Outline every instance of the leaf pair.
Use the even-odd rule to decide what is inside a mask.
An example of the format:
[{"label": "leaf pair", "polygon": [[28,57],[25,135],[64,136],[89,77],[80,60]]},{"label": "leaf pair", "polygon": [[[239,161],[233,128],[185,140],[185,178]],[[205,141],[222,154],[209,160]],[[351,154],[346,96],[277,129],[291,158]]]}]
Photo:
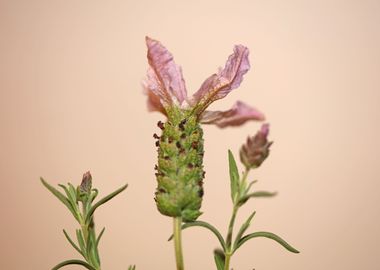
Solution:
[{"label": "leaf pair", "polygon": [[[49,184],[41,177],[40,179],[43,185],[55,196],[67,207],[79,223],[85,221],[86,223],[89,222],[94,213],[97,208],[105,203],[123,191],[129,186],[126,184],[120,188],[101,199],[96,203],[92,207],[91,204],[96,197],[98,193],[97,189],[92,189],[87,198],[83,198],[83,192],[82,194],[76,189],[74,187],[71,183],[68,183],[68,188],[64,185],[60,184],[59,186],[66,192],[66,196],[61,192]],[[79,201],[83,201],[82,202],[87,210],[84,217],[81,215],[78,204]],[[89,205],[85,205],[86,203]]]},{"label": "leaf pair", "polygon": [[[233,253],[244,244],[244,243],[253,238],[259,237],[263,237],[268,238],[274,240],[280,244],[286,249],[291,252],[296,253],[300,252],[294,248],[284,240],[278,236],[272,233],[268,232],[257,232],[253,233],[243,236],[246,231],[249,227],[252,220],[256,213],[254,211],[242,225],[239,231],[236,236],[233,247],[232,253]],[[218,249],[223,252],[227,252],[227,248],[226,243],[223,237],[216,227],[204,221],[196,221],[194,222],[184,223],[181,228],[183,230],[192,227],[202,227],[207,229],[215,235],[219,242],[222,248],[223,249]],[[173,235],[171,235],[168,240],[169,241],[173,239]]]}]

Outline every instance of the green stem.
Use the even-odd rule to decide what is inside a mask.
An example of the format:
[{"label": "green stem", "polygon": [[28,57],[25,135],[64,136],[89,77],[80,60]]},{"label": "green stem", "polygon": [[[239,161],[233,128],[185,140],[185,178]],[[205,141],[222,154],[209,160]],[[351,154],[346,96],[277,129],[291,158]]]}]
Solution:
[{"label": "green stem", "polygon": [[230,251],[231,249],[232,240],[233,230],[234,225],[238,208],[237,206],[234,206],[228,229],[227,237],[226,239],[226,243],[227,251]]},{"label": "green stem", "polygon": [[226,241],[225,261],[225,263],[224,270],[229,270],[230,259],[232,255],[232,243],[233,229],[235,221],[238,208],[237,206],[234,206],[228,229],[228,231]]},{"label": "green stem", "polygon": [[173,220],[173,227],[174,241],[175,253],[177,270],[184,270],[184,266],[182,250],[181,235],[181,229],[182,221],[182,217],[174,217]]},{"label": "green stem", "polygon": [[230,259],[232,255],[231,253],[226,253],[225,256],[225,261],[224,270],[229,270],[230,260]]},{"label": "green stem", "polygon": [[[84,239],[85,245],[88,253],[86,257],[87,262],[93,267],[97,270],[100,270],[100,263],[99,256],[96,244],[96,242],[91,246],[91,250],[88,250],[88,246],[90,238],[96,239],[95,235],[93,219],[92,220],[92,217],[88,224],[85,219],[81,219],[81,226],[82,232]],[[87,213],[88,207],[87,201],[84,201],[82,207],[83,205],[82,211],[83,209],[82,217],[86,217]],[[95,253],[97,258],[93,258],[93,253]]]},{"label": "green stem", "polygon": [[[232,214],[229,225],[228,230],[226,241],[225,261],[225,265],[224,270],[229,270],[230,260],[233,252],[232,251],[232,244],[233,228],[235,223],[236,217],[239,207],[237,204],[234,204]],[[248,177],[249,169],[246,169],[243,173],[242,177],[241,182],[240,184],[245,186],[247,177]]]},{"label": "green stem", "polygon": [[244,186],[246,186],[246,182],[250,169],[248,168],[246,168],[243,173],[242,178],[242,182]]}]

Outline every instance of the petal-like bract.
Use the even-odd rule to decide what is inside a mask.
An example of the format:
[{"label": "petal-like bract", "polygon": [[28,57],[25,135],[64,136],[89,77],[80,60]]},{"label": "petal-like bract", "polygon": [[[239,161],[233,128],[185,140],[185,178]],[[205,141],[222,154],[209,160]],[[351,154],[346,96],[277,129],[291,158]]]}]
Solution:
[{"label": "petal-like bract", "polygon": [[214,124],[221,128],[229,126],[238,126],[243,124],[247,121],[252,120],[261,121],[265,120],[264,114],[252,107],[238,100],[231,109],[226,111],[206,111],[202,114],[201,119],[201,123],[206,124]]},{"label": "petal-like bract", "polygon": [[234,49],[234,53],[230,55],[226,63],[224,68],[218,74],[214,74],[209,77],[201,86],[199,90],[193,95],[192,104],[200,104],[200,110],[201,112],[207,107],[214,101],[225,97],[231,91],[239,86],[243,79],[243,75],[249,70],[250,66],[248,58],[249,52],[248,48],[241,45],[236,45]]},{"label": "petal-like bract", "polygon": [[159,42],[148,37],[146,37],[146,42],[148,49],[148,53],[147,55],[150,67],[148,71],[148,77],[145,82],[145,86],[148,91],[152,91],[159,99],[161,104],[165,107],[174,103],[181,105],[183,101],[187,98],[187,94],[181,68],[175,64],[172,54]]}]

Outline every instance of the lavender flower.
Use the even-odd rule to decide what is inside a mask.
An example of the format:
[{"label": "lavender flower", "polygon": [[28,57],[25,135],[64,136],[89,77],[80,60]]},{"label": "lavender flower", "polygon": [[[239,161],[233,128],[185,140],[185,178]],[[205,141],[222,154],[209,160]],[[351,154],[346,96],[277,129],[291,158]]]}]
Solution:
[{"label": "lavender flower", "polygon": [[158,209],[162,214],[173,217],[180,217],[187,221],[194,221],[201,214],[200,210],[203,193],[203,180],[204,176],[203,165],[203,132],[199,123],[214,124],[221,128],[229,126],[239,126],[250,120],[262,121],[265,117],[262,113],[240,101],[236,102],[232,108],[226,111],[210,111],[206,110],[210,104],[219,99],[223,98],[230,92],[238,87],[243,80],[243,76],[250,68],[248,57],[249,52],[247,48],[241,45],[235,46],[233,54],[229,56],[224,68],[207,78],[196,93],[189,99],[187,92],[181,68],[176,65],[171,54],[160,42],[147,37],[146,42],[148,49],[148,56],[149,67],[146,79],[143,83],[148,99],[148,110],[162,112],[168,118],[165,123],[159,122],[158,126],[163,131],[161,135],[154,134],[158,151],[158,164],[155,168],[158,185],[155,198]]},{"label": "lavender flower", "polygon": [[84,193],[89,193],[91,191],[92,187],[92,177],[89,171],[83,174],[83,176],[82,181],[79,187],[80,191]]},{"label": "lavender flower", "polygon": [[170,52],[158,41],[146,37],[146,42],[148,49],[148,59],[150,67],[147,73],[147,77],[143,84],[145,91],[148,96],[148,109],[151,111],[158,111],[167,116],[169,120],[173,117],[171,112],[174,107],[187,112],[197,117],[198,122],[209,124],[215,124],[220,127],[233,126],[241,125],[249,120],[257,120],[261,121],[265,119],[264,115],[259,111],[240,101],[236,102],[230,110],[224,111],[205,111],[208,106],[213,102],[224,97],[231,91],[239,86],[243,79],[243,75],[249,70],[250,66],[248,58],[249,49],[241,45],[236,45],[233,54],[229,56],[224,68],[217,73],[212,75],[204,81],[199,90],[190,98],[187,97],[187,92],[184,79],[183,79],[181,67],[176,65]]},{"label": "lavender flower", "polygon": [[269,133],[269,124],[263,124],[260,130],[256,134],[255,136],[247,138],[246,144],[243,145],[240,150],[240,157],[241,161],[247,169],[256,168],[260,166],[264,160],[268,157],[269,153],[269,149],[273,142],[268,142],[267,138]]}]

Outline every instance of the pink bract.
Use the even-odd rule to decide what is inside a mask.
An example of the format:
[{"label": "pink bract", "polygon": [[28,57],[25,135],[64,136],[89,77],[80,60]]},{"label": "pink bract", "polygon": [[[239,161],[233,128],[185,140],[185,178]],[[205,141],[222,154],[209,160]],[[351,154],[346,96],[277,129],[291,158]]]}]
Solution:
[{"label": "pink bract", "polygon": [[249,70],[250,66],[248,57],[249,49],[242,45],[235,45],[233,54],[230,55],[223,69],[207,78],[196,93],[190,98],[187,97],[187,92],[182,73],[182,68],[175,63],[172,55],[159,41],[146,37],[146,42],[148,50],[147,54],[149,65],[147,76],[143,83],[148,99],[147,105],[150,111],[158,111],[168,116],[167,109],[171,107],[176,106],[186,110],[194,109],[194,112],[198,114],[199,122],[206,124],[214,124],[221,128],[229,126],[236,126],[241,125],[249,120],[263,121],[265,117],[260,111],[238,100],[232,108],[226,111],[206,111],[207,107],[216,100],[223,98],[239,86],[243,79],[243,75]]}]

